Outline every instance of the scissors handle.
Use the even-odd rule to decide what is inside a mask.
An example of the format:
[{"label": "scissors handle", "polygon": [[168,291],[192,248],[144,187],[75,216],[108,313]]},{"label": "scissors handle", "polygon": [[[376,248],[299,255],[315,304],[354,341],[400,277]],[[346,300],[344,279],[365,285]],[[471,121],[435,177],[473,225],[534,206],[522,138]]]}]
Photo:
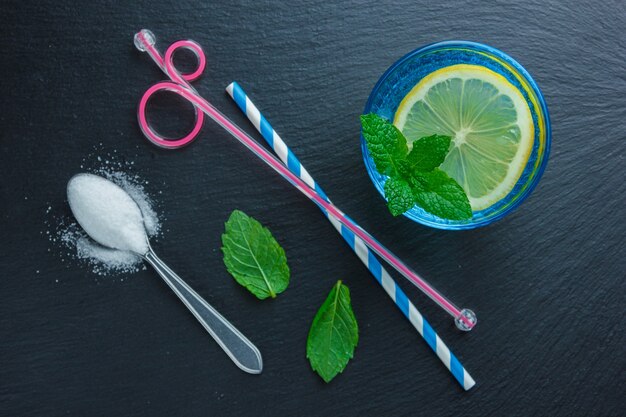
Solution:
[{"label": "scissors handle", "polygon": [[[201,130],[204,120],[204,114],[194,106],[195,120],[192,130],[184,136],[178,139],[167,138],[161,135],[150,126],[147,119],[147,105],[151,97],[158,92],[172,92],[179,93],[181,87],[191,93],[196,93],[190,83],[199,77],[206,67],[206,57],[200,45],[191,40],[179,40],[168,47],[163,58],[154,46],[156,41],[151,31],[144,29],[135,35],[135,45],[139,50],[147,52],[162,70],[172,81],[160,82],[149,88],[141,98],[138,110],[138,118],[140,126],[144,134],[151,142],[160,147],[168,149],[175,149],[186,145],[193,141]],[[178,70],[173,61],[174,56],[177,51],[183,49],[191,51],[197,58],[197,68],[189,73],[184,73]]]}]

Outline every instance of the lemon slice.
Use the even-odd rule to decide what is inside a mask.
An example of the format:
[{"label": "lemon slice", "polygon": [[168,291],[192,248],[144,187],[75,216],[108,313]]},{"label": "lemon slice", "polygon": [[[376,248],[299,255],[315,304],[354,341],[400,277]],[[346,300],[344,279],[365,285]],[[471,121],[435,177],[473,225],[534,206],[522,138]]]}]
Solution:
[{"label": "lemon slice", "polygon": [[463,187],[475,212],[491,206],[503,198],[511,191],[523,172],[533,146],[534,130],[532,117],[526,101],[518,89],[503,76],[485,67],[476,65],[459,64],[437,70],[422,79],[403,99],[395,115],[394,124],[403,132],[410,144],[417,139],[435,134],[452,136],[451,150],[440,167]]}]

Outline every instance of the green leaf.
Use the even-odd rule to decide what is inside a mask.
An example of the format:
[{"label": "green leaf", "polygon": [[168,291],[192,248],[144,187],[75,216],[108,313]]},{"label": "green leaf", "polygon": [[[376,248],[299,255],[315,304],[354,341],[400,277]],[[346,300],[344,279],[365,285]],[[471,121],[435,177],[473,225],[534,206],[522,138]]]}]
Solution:
[{"label": "green leaf", "polygon": [[438,167],[443,163],[449,150],[451,141],[450,136],[436,135],[428,136],[415,141],[409,153],[406,138],[392,123],[375,114],[361,115],[362,132],[366,142],[368,151],[380,173],[389,177],[385,184],[384,190],[390,212],[396,217],[407,211],[416,203],[426,211],[444,219],[455,220],[464,220],[472,217],[472,210],[463,188]]},{"label": "green leaf", "polygon": [[408,182],[402,179],[392,178],[387,179],[384,188],[384,192],[388,202],[387,204],[390,212],[394,216],[399,216],[411,208],[415,205],[415,198]]},{"label": "green leaf", "polygon": [[463,189],[454,179],[450,177],[442,170],[437,168],[430,172],[415,172],[409,181],[417,204],[427,211],[441,218],[453,220],[464,220],[472,217],[472,210],[468,199]]},{"label": "green leaf", "polygon": [[417,170],[422,172],[431,171],[441,165],[446,157],[450,146],[451,139],[449,136],[437,135],[431,135],[433,136],[424,137],[413,142],[412,148],[407,157],[409,164],[413,171]]},{"label": "green leaf", "polygon": [[259,222],[238,210],[234,210],[225,225],[225,232],[222,236],[224,262],[228,271],[240,285],[244,286],[259,299],[270,297],[274,298],[288,287],[290,272],[286,260],[285,252],[275,239],[267,228],[263,227]]},{"label": "green leaf", "polygon": [[375,164],[377,169],[381,174],[393,176],[398,173],[398,161],[405,160],[408,152],[407,141],[401,132],[391,123],[376,114],[371,113],[366,115],[361,115],[362,132],[366,142],[368,150]]},{"label": "green leaf", "polygon": [[325,382],[329,382],[338,374],[344,370],[348,362],[353,356],[354,350],[358,342],[358,326],[351,305],[349,289],[339,280],[333,287],[330,293],[316,315],[310,329],[307,341],[307,355],[313,370],[319,374]]}]

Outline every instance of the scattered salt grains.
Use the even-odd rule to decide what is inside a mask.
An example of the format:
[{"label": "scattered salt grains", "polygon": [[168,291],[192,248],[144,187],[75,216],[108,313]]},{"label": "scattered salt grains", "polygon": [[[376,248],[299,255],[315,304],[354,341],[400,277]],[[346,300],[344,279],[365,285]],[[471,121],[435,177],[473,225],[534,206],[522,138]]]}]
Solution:
[{"label": "scattered salt grains", "polygon": [[[88,260],[88,262],[93,263],[94,272],[103,272],[102,267],[103,265],[114,271],[123,272],[133,272],[137,271],[141,261],[140,257],[130,252],[111,249],[101,246],[85,235],[78,237],[74,243],[77,253],[78,258]],[[97,264],[103,264],[102,266]]]},{"label": "scattered salt grains", "polygon": [[[69,216],[54,216],[52,205],[47,206],[46,214],[53,217],[45,222],[48,228],[46,235],[51,243],[63,250],[58,252],[62,262],[66,260],[77,260],[87,265],[97,276],[108,276],[134,272],[146,269],[140,257],[130,252],[122,251],[106,248],[93,241],[77,223],[68,208],[65,202],[63,212],[70,212]],[[90,165],[89,160],[98,159],[102,167],[89,170],[93,173],[104,177],[114,182],[128,193],[140,208],[144,222],[146,233],[152,239],[158,239],[161,233],[161,222],[157,213],[158,203],[148,196],[144,186],[147,182],[137,175],[128,172],[135,161],[120,161],[115,154],[108,153],[104,157],[91,154],[83,160],[81,167]]]}]

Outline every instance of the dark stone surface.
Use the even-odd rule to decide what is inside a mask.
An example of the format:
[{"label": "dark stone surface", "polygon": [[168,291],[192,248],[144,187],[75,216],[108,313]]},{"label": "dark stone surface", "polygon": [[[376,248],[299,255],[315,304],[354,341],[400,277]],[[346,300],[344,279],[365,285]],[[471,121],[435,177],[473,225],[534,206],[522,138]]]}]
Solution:
[{"label": "dark stone surface", "polygon": [[[57,2],[4,1],[1,6],[0,197],[0,266],[0,416],[70,415],[89,416],[134,415],[282,416],[323,415],[619,416],[624,414],[625,358],[624,315],[626,259],[625,245],[626,49],[626,11],[622,1],[427,2],[321,1],[201,1]],[[530,71],[546,96],[553,124],[553,148],[548,168],[536,191],[514,214],[486,228],[459,233],[434,230],[389,215],[365,173],[358,144],[358,116],[373,85],[384,70],[406,52],[430,42],[453,38],[481,41],[509,53]],[[132,35],[143,26],[154,30],[162,48],[185,36],[201,43],[208,56],[208,71],[195,86],[236,121],[252,130],[222,89],[233,80],[239,80],[335,202],[457,303],[475,309],[481,321],[472,334],[459,334],[445,315],[406,282],[401,285],[479,382],[475,389],[465,394],[314,206],[211,123],[195,143],[177,152],[160,151],[144,141],[135,120],[136,104],[147,87],[163,77],[154,65],[133,48]],[[70,176],[79,171],[84,157],[92,168],[97,155],[115,151],[130,160],[162,204],[166,231],[154,249],[184,278],[255,342],[264,354],[265,370],[261,377],[244,374],[234,366],[151,269],[122,278],[98,278],[78,262],[60,260],[58,251],[45,236],[48,205],[65,213],[64,188]],[[268,225],[285,248],[293,274],[290,288],[275,300],[259,302],[237,286],[225,271],[218,248],[224,220],[237,207]],[[310,369],[304,353],[309,323],[333,283],[340,277],[350,286],[362,336],[354,358],[344,373],[327,386]],[[170,115],[161,125],[186,122]]]}]

